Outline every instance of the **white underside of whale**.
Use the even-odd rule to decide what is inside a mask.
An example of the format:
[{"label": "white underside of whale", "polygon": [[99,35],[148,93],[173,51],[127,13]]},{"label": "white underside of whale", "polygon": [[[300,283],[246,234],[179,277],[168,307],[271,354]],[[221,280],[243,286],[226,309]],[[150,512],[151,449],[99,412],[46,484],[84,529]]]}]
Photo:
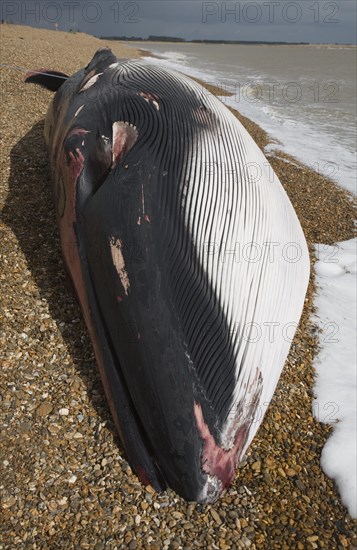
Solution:
[{"label": "white underside of whale", "polygon": [[[204,133],[204,141],[191,151],[187,160],[185,178],[188,183],[185,202],[186,224],[194,240],[201,264],[205,266],[211,285],[216,291],[228,322],[236,356],[236,383],[232,408],[223,430],[220,444],[225,449],[231,449],[238,429],[246,420],[250,421],[249,435],[239,457],[241,459],[255,435],[270,402],[289,351],[302,311],[309,278],[310,265],[307,245],[300,223],[287,195],[274,171],[257,145],[239,121],[218,99],[188,78],[188,85],[197,89],[203,103],[216,114],[225,129],[223,138],[214,131]],[[259,384],[263,384],[256,403],[252,410],[251,405],[257,394]],[[182,82],[184,75],[177,75]],[[196,116],[206,116],[200,112]]]}]

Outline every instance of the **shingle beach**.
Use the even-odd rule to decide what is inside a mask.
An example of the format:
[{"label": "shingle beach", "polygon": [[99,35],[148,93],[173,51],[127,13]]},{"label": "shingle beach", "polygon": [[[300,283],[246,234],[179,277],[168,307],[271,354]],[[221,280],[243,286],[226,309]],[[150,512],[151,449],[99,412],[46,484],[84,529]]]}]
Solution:
[{"label": "shingle beach", "polygon": [[[238,548],[265,549],[342,549],[357,546],[356,525],[343,505],[334,484],[320,469],[320,452],[332,428],[315,420],[312,414],[314,375],[312,361],[318,350],[318,332],[309,319],[313,310],[314,278],[313,269],[303,315],[273,400],[232,486],[217,503],[205,506],[186,502],[169,489],[161,495],[142,485],[125,460],[108,410],[87,331],[77,301],[67,278],[61,256],[50,182],[50,174],[43,134],[43,120],[53,95],[45,90],[23,83],[24,72],[15,68],[33,69],[46,67],[72,74],[87,64],[97,49],[107,45],[120,57],[140,57],[142,52],[127,47],[124,43],[103,41],[88,35],[34,29],[24,26],[0,25],[1,66],[1,154],[0,323],[1,368],[0,373],[0,549],[182,549],[203,548],[228,550]],[[310,248],[312,264],[314,243],[330,244],[353,237],[356,205],[348,193],[312,170],[281,153],[269,157],[298,214]],[[254,122],[236,114],[261,148],[267,144],[269,138]]]}]

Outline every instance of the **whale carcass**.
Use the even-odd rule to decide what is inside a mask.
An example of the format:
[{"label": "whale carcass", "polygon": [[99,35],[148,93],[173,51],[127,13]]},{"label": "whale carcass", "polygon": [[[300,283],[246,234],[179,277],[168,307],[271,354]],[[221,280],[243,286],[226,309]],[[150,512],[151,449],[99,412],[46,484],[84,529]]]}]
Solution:
[{"label": "whale carcass", "polygon": [[286,193],[260,149],[233,114],[216,97],[188,77],[141,60],[118,60],[109,49],[100,49],[86,68],[70,77],[54,71],[43,70],[27,75],[26,81],[57,90],[45,120],[45,136],[49,153],[63,256],[74,285],[92,341],[106,396],[122,443],[132,467],[145,484],[150,483],[158,492],[168,485],[187,500],[212,503],[234,479],[236,467],[252,441],[273,394],[302,311],[309,275],[309,256],[301,226]]}]

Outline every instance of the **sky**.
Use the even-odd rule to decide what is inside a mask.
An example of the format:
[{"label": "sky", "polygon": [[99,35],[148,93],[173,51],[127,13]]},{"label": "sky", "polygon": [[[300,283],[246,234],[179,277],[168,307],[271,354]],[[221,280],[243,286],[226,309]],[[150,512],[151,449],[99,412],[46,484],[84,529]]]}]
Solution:
[{"label": "sky", "polygon": [[180,37],[186,39],[197,39],[300,42],[323,43],[349,43],[356,44],[356,17],[357,3],[353,0],[251,0],[229,1],[175,0],[137,0],[133,1],[105,0],[59,0],[55,1],[3,0],[1,4],[1,20],[35,27],[52,28],[67,31],[71,29],[99,36],[134,36],[146,38],[150,35],[160,35]]}]

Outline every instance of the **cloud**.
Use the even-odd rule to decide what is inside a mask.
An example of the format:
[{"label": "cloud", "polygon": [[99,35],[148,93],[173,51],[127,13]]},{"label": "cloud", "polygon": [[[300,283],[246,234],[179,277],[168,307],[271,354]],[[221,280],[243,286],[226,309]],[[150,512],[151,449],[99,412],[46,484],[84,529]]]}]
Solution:
[{"label": "cloud", "polygon": [[348,0],[337,0],[333,2],[326,0],[248,0],[232,1],[170,0],[137,0],[133,1],[119,0],[61,0],[55,1],[3,0],[1,10],[1,18],[16,23],[52,28],[56,25],[62,30],[78,30],[99,36],[136,36],[144,38],[150,35],[160,35],[177,36],[185,38],[276,41],[356,43],[356,3]]}]

